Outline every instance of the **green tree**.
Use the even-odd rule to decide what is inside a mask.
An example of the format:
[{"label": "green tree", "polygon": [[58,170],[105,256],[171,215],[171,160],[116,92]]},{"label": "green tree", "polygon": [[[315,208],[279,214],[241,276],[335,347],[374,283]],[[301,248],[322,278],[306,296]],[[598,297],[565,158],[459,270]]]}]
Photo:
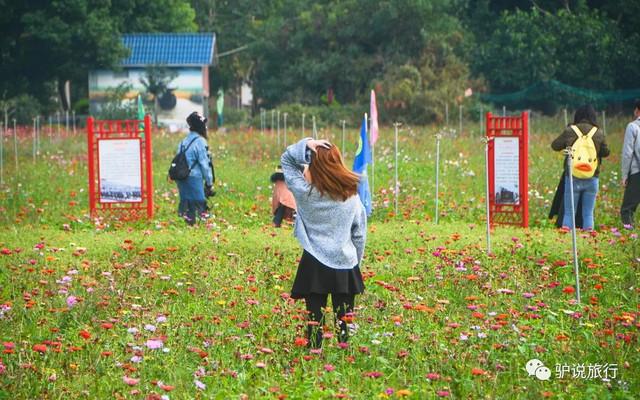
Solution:
[{"label": "green tree", "polygon": [[[70,80],[85,87],[89,69],[114,67],[127,53],[120,40],[121,33],[148,31],[180,31],[195,30],[194,14],[187,0],[111,0],[37,0],[24,2],[0,0],[0,20],[2,28],[0,38],[2,62],[0,68],[0,95],[9,98],[24,92],[35,95],[44,103],[51,98],[52,85],[56,87],[61,99],[65,82]],[[70,105],[62,103],[67,110]]]},{"label": "green tree", "polygon": [[[625,67],[630,67],[637,64],[638,57],[633,50],[632,43],[623,36],[615,22],[599,11],[586,9],[576,13],[563,8],[554,13],[534,8],[528,11],[504,12],[497,21],[495,30],[474,52],[473,63],[474,71],[485,76],[493,92],[513,92],[537,83],[552,80],[557,80],[573,86],[597,90],[607,90],[619,87],[618,71]],[[564,99],[557,97],[557,93],[543,88],[539,93],[533,93],[535,98],[520,99],[532,103],[541,102],[552,108]]]},{"label": "green tree", "polygon": [[152,96],[154,107],[154,125],[158,123],[159,97],[168,91],[170,82],[177,76],[177,72],[173,70],[160,65],[154,65],[146,68],[145,75],[144,77],[140,78],[140,83],[144,86],[147,93]]}]

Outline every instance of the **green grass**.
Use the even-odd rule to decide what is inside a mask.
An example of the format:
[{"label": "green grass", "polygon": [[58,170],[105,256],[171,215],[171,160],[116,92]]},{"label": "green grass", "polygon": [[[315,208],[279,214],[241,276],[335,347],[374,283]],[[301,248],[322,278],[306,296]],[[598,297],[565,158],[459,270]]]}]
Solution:
[{"label": "green grass", "polygon": [[[556,231],[545,217],[560,173],[561,159],[548,145],[562,125],[552,119],[534,121],[530,161],[531,229],[497,227],[493,233],[493,256],[484,252],[484,150],[478,137],[445,138],[442,143],[440,225],[433,224],[435,128],[406,128],[400,132],[400,215],[393,215],[393,131],[384,129],[376,153],[376,209],[370,221],[364,267],[367,291],[356,299],[357,329],[345,350],[338,347],[335,339],[326,340],[321,354],[314,354],[294,344],[305,328],[304,304],[287,298],[301,251],[289,229],[270,228],[270,173],[278,162],[275,136],[241,131],[211,135],[210,144],[215,156],[218,195],[210,201],[215,217],[191,230],[175,217],[178,196],[174,185],[166,181],[166,168],[179,138],[163,133],[153,137],[157,212],[152,221],[94,223],[87,215],[85,143],[84,136],[50,141],[43,137],[41,158],[33,165],[29,138],[20,142],[20,169],[13,170],[12,140],[5,139],[5,184],[0,195],[0,247],[5,254],[0,254],[0,303],[10,307],[0,318],[0,341],[8,343],[0,359],[6,370],[0,374],[0,398],[146,398],[154,393],[175,398],[278,398],[303,399],[400,397],[423,399],[447,395],[451,398],[595,398],[632,399],[640,390],[638,237],[619,228],[617,210],[622,196],[617,173],[624,120],[607,121],[612,155],[604,164],[596,213],[598,235],[579,234],[582,304],[574,304],[570,235]],[[617,378],[605,383],[600,379],[556,378],[555,365],[617,364]],[[553,372],[549,382],[527,376],[524,364],[537,357]],[[148,349],[144,344],[151,338],[160,338],[168,351]],[[123,376],[141,380],[134,386],[123,383]],[[357,131],[348,131],[346,143],[354,143]],[[207,386],[203,391],[196,387],[194,375]],[[174,387],[169,393],[158,386],[158,381]],[[47,351],[41,354],[32,347],[44,343]],[[67,297],[75,296],[80,301],[70,308]],[[340,135],[322,132],[340,144]],[[157,327],[155,333],[143,329],[148,323]]]}]

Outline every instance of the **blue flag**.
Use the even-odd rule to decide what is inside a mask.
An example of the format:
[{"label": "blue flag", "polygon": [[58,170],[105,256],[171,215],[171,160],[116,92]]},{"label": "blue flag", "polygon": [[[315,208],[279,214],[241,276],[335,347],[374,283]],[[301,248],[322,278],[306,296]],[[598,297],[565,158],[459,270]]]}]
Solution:
[{"label": "blue flag", "polygon": [[363,118],[358,147],[355,157],[353,167],[353,171],[361,175],[361,179],[358,188],[358,193],[367,213],[367,216],[370,216],[372,211],[370,190],[369,187],[367,173],[366,174],[367,164],[371,162],[371,150],[369,146],[367,131],[367,123],[366,116]]},{"label": "blue flag", "polygon": [[366,117],[364,117],[362,123],[359,141],[358,148],[355,154],[355,157],[353,165],[353,171],[361,175],[366,169],[367,164],[371,162],[371,150],[369,146],[367,131],[367,124]]},{"label": "blue flag", "polygon": [[370,216],[372,211],[371,198],[368,180],[368,177],[365,170],[363,174],[361,175],[361,179],[358,185],[358,193],[359,197],[365,208],[367,216]]}]

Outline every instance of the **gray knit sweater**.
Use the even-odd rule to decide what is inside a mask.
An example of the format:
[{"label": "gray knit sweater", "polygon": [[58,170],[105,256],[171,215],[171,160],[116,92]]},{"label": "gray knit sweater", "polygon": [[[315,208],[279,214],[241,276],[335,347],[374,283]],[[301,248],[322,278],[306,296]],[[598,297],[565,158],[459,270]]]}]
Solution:
[{"label": "gray knit sweater", "polygon": [[363,256],[366,237],[366,212],[357,194],[344,201],[335,201],[328,194],[322,195],[309,183],[304,179],[303,172],[304,166],[310,163],[311,150],[307,148],[307,142],[311,138],[305,138],[295,144],[289,146],[281,157],[281,164],[284,174],[286,183],[295,198],[297,207],[297,215],[295,223],[294,234],[304,249],[312,255],[323,264],[333,269],[350,269],[359,264]]}]

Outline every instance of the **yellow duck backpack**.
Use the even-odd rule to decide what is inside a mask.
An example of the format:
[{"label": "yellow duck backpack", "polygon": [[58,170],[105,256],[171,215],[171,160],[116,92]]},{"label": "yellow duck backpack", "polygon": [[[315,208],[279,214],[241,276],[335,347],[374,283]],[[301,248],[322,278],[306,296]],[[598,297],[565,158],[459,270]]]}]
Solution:
[{"label": "yellow duck backpack", "polygon": [[586,135],[575,125],[571,125],[571,129],[575,132],[578,137],[571,148],[572,156],[572,175],[577,178],[582,179],[587,179],[593,177],[598,165],[598,161],[597,152],[593,138],[598,128],[594,126]]}]

